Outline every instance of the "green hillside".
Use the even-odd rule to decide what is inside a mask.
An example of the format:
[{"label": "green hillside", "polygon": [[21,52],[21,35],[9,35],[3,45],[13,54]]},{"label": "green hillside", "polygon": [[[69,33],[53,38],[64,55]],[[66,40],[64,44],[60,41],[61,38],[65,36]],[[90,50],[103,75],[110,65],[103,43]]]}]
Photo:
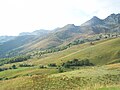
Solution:
[{"label": "green hillside", "polygon": [[[4,64],[5,65],[0,66],[0,68],[9,68],[13,66],[14,65],[16,65],[16,68],[13,68],[6,70],[0,72],[0,90],[110,90],[114,89],[115,90],[119,90],[120,88],[120,42],[120,38],[112,38],[108,39],[105,39],[97,41],[92,42],[92,44],[89,42],[83,44],[75,45],[62,51],[51,53],[45,54],[39,57],[33,58],[20,62]],[[78,59],[80,61],[87,59],[92,63],[96,66],[76,66],[68,68],[63,67],[62,64],[72,60],[74,59]],[[21,64],[34,65],[32,66],[26,66],[20,67]],[[49,64],[53,64],[53,63],[57,65],[58,66],[53,67],[48,65]],[[116,64],[111,64],[114,63]]]},{"label": "green hillside", "polygon": [[[120,60],[119,57],[120,59],[119,53],[120,55],[120,38],[113,38],[111,39],[107,39],[94,42],[94,45],[91,45],[90,42],[84,44],[76,45],[65,50],[58,52],[48,54],[44,55],[39,59],[33,60],[31,60],[32,63],[36,65],[40,64],[44,64],[46,65],[50,63],[53,63],[60,64],[69,60],[72,60],[76,58],[80,60],[88,58],[86,59],[88,59],[93,63],[96,65],[104,65],[112,62],[116,62]],[[28,63],[31,61],[25,61]]]},{"label": "green hillside", "polygon": [[[110,39],[107,39],[93,42],[94,44],[95,45],[91,45],[90,42],[84,43],[85,44],[75,45],[69,48],[62,51],[51,53],[45,54],[37,58],[35,58],[25,61],[19,63],[24,63],[36,65],[38,66],[39,65],[47,65],[51,63],[57,63],[55,64],[59,65],[67,61],[69,61],[75,59],[83,60],[84,59],[89,59],[90,61],[91,62],[96,65],[103,65],[107,64],[112,63],[120,62],[120,55],[119,57],[120,51],[120,38],[114,38]],[[7,66],[9,66],[9,64],[4,65]],[[16,63],[16,64],[20,64],[18,63],[20,62]]]},{"label": "green hillside", "polygon": [[13,79],[2,81],[0,81],[0,90],[114,90],[119,90],[120,88],[120,71],[119,73],[120,68],[120,64],[112,64],[114,65],[110,65],[98,67],[93,67],[85,68],[68,72],[56,74],[42,75],[24,76],[23,76]]}]

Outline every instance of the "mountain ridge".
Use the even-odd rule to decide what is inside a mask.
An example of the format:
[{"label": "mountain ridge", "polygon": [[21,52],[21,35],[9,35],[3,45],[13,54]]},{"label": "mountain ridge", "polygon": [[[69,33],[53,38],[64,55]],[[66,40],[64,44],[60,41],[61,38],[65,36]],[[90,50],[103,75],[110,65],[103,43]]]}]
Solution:
[{"label": "mountain ridge", "polygon": [[19,34],[19,36],[30,35],[44,35],[49,33],[51,31],[47,30],[41,29],[40,30],[36,30],[32,32],[23,32]]},{"label": "mountain ridge", "polygon": [[[19,34],[19,36],[14,38],[13,40],[10,40],[1,44],[0,47],[1,48],[0,52],[1,56],[4,56],[2,52],[10,52],[15,50],[21,52],[21,50],[25,51],[38,50],[44,50],[50,48],[57,47],[61,45],[65,45],[77,39],[84,38],[90,35],[101,34],[101,33],[105,34],[114,33],[120,33],[120,14],[112,14],[110,15],[104,19],[99,19],[99,18],[95,16],[89,20],[79,26],[77,26],[73,24],[68,24],[63,27],[59,28],[56,28],[56,29],[52,31],[44,30],[37,30],[32,32],[24,33]],[[15,42],[18,44],[14,44]],[[7,49],[5,48],[10,47]],[[12,42],[13,44],[11,44]],[[12,49],[9,49],[10,48]]]}]

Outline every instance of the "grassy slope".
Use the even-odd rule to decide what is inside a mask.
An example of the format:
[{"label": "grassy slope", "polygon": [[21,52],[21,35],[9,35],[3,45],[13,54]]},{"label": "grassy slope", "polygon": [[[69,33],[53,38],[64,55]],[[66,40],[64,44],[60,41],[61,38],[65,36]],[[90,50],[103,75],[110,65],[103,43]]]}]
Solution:
[{"label": "grassy slope", "polygon": [[[120,89],[120,64],[114,64],[110,65],[104,66],[97,67],[99,66],[93,67],[83,68],[79,70],[76,70],[58,74],[54,74],[58,72],[57,69],[39,69],[35,67],[36,68],[19,68],[15,70],[9,70],[1,72],[0,73],[0,77],[12,78],[16,77],[18,78],[2,81],[0,81],[0,90],[32,90],[30,89],[39,90],[49,90],[73,90],[71,89],[78,90],[82,90],[80,89],[88,90],[92,90],[96,89],[103,90],[111,89],[111,90],[115,88],[115,90]],[[90,58],[91,62],[92,62],[98,65],[100,64],[101,65],[106,64],[113,61],[118,60],[119,60],[120,41],[120,37],[115,39],[104,40],[96,42],[95,41],[95,45],[91,45],[88,43],[83,44],[74,46],[68,49],[63,51],[45,55],[39,59],[35,59],[19,63],[30,63],[38,65],[43,64],[47,64],[55,62],[55,63],[59,64],[68,60],[75,58],[83,59],[84,58]],[[15,64],[20,64],[18,63],[17,63]],[[31,76],[28,75],[33,75]]]},{"label": "grassy slope", "polygon": [[21,67],[23,68],[13,69],[0,72],[0,78],[5,78],[3,79],[8,78],[9,79],[18,77],[25,76],[38,75],[47,75],[51,74],[58,73],[58,70],[53,68],[40,69],[37,67],[29,67],[31,68],[27,67]]},{"label": "grassy slope", "polygon": [[88,58],[92,61],[91,62],[95,63],[97,65],[101,65],[109,63],[114,62],[120,61],[120,38],[116,38],[114,39],[102,40],[97,42],[93,42],[96,44],[94,45],[90,45],[90,43],[87,43],[74,46],[67,49],[63,51],[53,53],[44,55],[38,59],[31,59],[27,61],[21,62],[10,64],[5,64],[4,66],[0,66],[1,67],[9,67],[13,65],[14,64],[18,66],[19,66],[19,64],[25,63],[32,64],[36,65],[45,64],[55,63],[60,64],[66,61],[71,60],[75,58],[81,59]]},{"label": "grassy slope", "polygon": [[[91,62],[97,65],[102,65],[117,61],[119,61],[120,59],[120,38],[117,38],[113,39],[103,40],[95,42],[94,41],[95,45],[90,45],[90,43],[87,43],[74,46],[67,49],[63,51],[53,53],[44,55],[38,59],[33,59],[26,61],[17,63],[15,64],[25,63],[37,65],[43,64],[47,65],[45,64],[55,63],[60,64],[66,61],[71,60],[75,58],[82,59],[89,58]],[[4,66],[11,66],[8,64]]]},{"label": "grassy slope", "polygon": [[[45,55],[45,56],[40,58],[40,59],[35,60],[31,60],[32,63],[35,64],[44,64],[55,63],[59,64],[66,61],[71,60],[75,58],[81,59],[88,58],[92,61],[91,62],[95,63],[97,65],[101,65],[109,63],[115,60],[119,60],[120,56],[119,57],[120,49],[120,38],[116,38],[114,39],[104,40],[96,42],[95,43],[94,41],[95,45],[90,45],[90,43],[86,43],[84,44],[74,46],[68,49],[63,51],[50,54]],[[28,63],[31,61],[27,61]]]},{"label": "grassy slope", "polygon": [[0,90],[97,90],[95,89],[104,90],[109,90],[106,88],[110,88],[112,90],[112,88],[115,88],[115,90],[120,89],[120,64],[112,64],[114,65],[110,65],[98,67],[91,67],[84,69],[76,70],[68,72],[56,74],[52,74],[45,76],[47,75],[40,75],[26,76],[13,79],[2,81],[0,81]]}]

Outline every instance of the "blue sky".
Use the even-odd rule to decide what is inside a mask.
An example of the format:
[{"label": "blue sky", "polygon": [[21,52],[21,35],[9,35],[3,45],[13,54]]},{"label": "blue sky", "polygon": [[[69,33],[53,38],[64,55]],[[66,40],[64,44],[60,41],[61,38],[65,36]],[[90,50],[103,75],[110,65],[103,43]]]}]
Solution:
[{"label": "blue sky", "polygon": [[21,32],[31,32],[35,30],[44,29],[50,30],[58,27],[62,27],[67,24],[72,24],[79,25],[83,23],[88,20],[94,16],[98,16],[99,18],[103,19],[109,15],[113,13],[116,13],[114,14],[120,13],[120,0],[0,0],[0,35],[17,35]]}]

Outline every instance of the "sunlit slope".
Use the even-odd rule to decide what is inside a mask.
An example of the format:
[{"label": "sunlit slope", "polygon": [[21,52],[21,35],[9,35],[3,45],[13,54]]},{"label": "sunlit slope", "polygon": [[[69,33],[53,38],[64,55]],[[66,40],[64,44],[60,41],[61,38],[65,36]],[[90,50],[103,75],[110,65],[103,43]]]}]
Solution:
[{"label": "sunlit slope", "polygon": [[98,67],[92,67],[76,70],[68,72],[61,73],[57,74],[43,75],[45,76],[41,75],[26,76],[20,77],[13,79],[2,81],[0,81],[0,90],[103,90],[107,88],[111,88],[110,90],[113,88],[117,88],[113,90],[119,90],[120,88],[120,71],[119,73],[120,68],[120,64],[112,64],[114,65],[110,65]]},{"label": "sunlit slope", "polygon": [[30,67],[32,68],[28,67],[25,67],[16,69],[9,70],[5,70],[7,71],[0,72],[0,78],[2,78],[4,80],[11,79],[24,76],[38,75],[46,75],[56,73],[58,73],[58,70],[53,68],[49,69],[51,68],[42,69],[38,68],[33,67],[35,68]]},{"label": "sunlit slope", "polygon": [[94,41],[94,45],[92,45],[89,43],[87,43],[79,45],[74,46],[68,49],[63,51],[50,54],[46,55],[45,56],[40,58],[41,59],[33,60],[32,59],[32,63],[37,64],[44,64],[55,63],[59,64],[66,61],[71,60],[75,58],[79,59],[81,60],[86,58],[90,59],[91,62],[97,65],[100,65],[107,64],[114,61],[118,60],[119,62],[120,56],[120,38],[115,38],[113,39],[103,40],[95,42]]}]

